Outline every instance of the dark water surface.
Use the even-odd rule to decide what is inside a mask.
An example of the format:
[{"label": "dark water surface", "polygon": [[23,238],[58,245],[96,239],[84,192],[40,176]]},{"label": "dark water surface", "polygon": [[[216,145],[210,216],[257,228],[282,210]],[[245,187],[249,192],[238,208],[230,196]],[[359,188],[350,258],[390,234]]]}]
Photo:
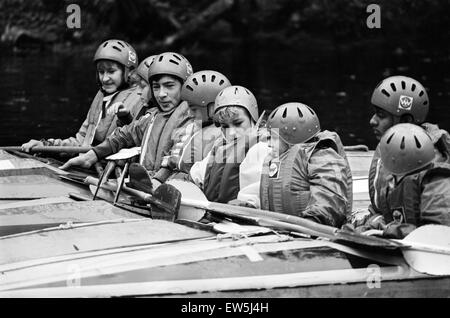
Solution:
[{"label": "dark water surface", "polygon": [[[226,50],[211,50],[206,54],[187,55],[195,70],[212,69],[223,72],[233,84],[247,86],[257,97],[260,107],[269,111],[282,103],[293,101],[301,101],[313,107],[319,115],[322,128],[337,131],[346,145],[363,143],[374,149],[376,142],[368,124],[372,111],[370,96],[375,85],[386,76],[400,74],[414,77],[425,85],[429,93],[431,109],[428,118],[429,122],[438,123],[443,129],[450,130],[450,114],[448,110],[450,103],[450,51],[447,46],[441,50],[418,50],[409,53],[400,48],[396,50],[386,49],[382,46],[347,49],[325,48],[285,48],[243,45],[231,46]],[[32,138],[36,139],[55,137],[65,138],[74,135],[83,121],[96,91],[94,68],[90,54],[45,52],[24,54],[14,54],[9,51],[0,50],[0,112],[0,145],[18,145]]]}]

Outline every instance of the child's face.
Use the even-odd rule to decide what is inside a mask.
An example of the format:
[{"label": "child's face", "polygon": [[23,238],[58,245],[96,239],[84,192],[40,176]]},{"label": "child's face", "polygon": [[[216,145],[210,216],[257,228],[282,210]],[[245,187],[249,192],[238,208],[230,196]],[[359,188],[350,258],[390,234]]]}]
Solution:
[{"label": "child's face", "polygon": [[237,106],[234,110],[235,113],[234,116],[227,118],[219,122],[223,135],[228,142],[248,134],[248,130],[252,128],[252,123],[250,117],[245,109]]},{"label": "child's face", "polygon": [[158,104],[163,111],[169,111],[176,107],[180,104],[181,100],[181,89],[182,85],[179,80],[169,75],[165,75],[157,80],[152,80],[152,88],[153,94]]},{"label": "child's face", "polygon": [[378,107],[374,107],[375,114],[372,116],[369,123],[372,128],[377,140],[380,140],[384,133],[391,127],[399,122],[399,119],[394,116],[386,111]]},{"label": "child's face", "polygon": [[282,140],[277,132],[277,129],[271,129],[270,132],[268,144],[271,149],[271,153],[273,158],[277,158],[278,157],[285,152],[290,148],[289,144],[288,144]]},{"label": "child's face", "polygon": [[122,84],[123,78],[123,71],[121,66],[117,63],[113,61],[102,60],[97,63],[97,71],[100,82],[104,91],[110,94],[116,92]]},{"label": "child's face", "polygon": [[209,120],[208,111],[207,107],[194,105],[190,105],[190,110],[196,121],[206,122]]}]

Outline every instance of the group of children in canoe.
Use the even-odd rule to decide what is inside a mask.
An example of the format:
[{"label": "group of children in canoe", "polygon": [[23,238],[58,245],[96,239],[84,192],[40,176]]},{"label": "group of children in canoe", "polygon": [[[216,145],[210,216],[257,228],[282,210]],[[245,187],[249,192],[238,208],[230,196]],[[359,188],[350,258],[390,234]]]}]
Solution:
[{"label": "group of children in canoe", "polygon": [[138,189],[147,191],[154,190],[169,179],[183,179],[195,183],[211,201],[247,206],[294,215],[328,225],[390,237],[402,238],[416,227],[426,224],[439,224],[450,225],[450,134],[436,126],[425,122],[429,107],[429,100],[425,87],[415,79],[404,76],[387,77],[375,87],[371,100],[375,112],[369,123],[379,141],[369,172],[369,191],[371,203],[367,210],[352,212],[352,173],[339,134],[321,128],[319,119],[313,108],[302,102],[292,101],[276,107],[268,116],[264,125],[256,97],[248,88],[230,82],[224,74],[210,70],[195,72],[187,58],[178,53],[168,52],[148,57],[139,64],[137,53],[130,44],[121,40],[107,40],[99,46],[94,56],[99,90],[94,98],[86,118],[76,135],[66,139],[31,140],[21,146],[25,152],[36,146],[93,146],[92,150],[67,161],[61,169],[77,166],[88,168],[124,148],[141,147],[139,164],[147,170],[149,182],[141,184],[137,180],[133,183]]}]

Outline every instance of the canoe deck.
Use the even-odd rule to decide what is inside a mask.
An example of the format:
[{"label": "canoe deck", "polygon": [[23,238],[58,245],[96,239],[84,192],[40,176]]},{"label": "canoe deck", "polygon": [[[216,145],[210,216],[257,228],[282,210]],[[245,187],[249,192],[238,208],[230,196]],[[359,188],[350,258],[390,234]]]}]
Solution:
[{"label": "canoe deck", "polygon": [[[57,176],[64,173],[54,165],[29,158],[22,158],[0,151],[0,270],[2,277],[0,284],[0,297],[41,296],[47,297],[142,296],[236,297],[343,296],[368,296],[380,294],[375,290],[367,290],[367,265],[377,265],[383,280],[393,296],[418,295],[448,295],[448,277],[435,278],[415,272],[407,266],[398,252],[368,252],[326,241],[308,239],[271,231],[258,234],[218,233],[200,224],[195,228],[162,220],[155,220],[124,210],[105,201],[77,201],[68,196],[72,192],[90,198],[91,194],[86,186],[63,180]],[[349,152],[348,157],[354,178],[353,209],[366,208],[369,202],[367,176],[373,152]],[[402,293],[400,288],[417,282],[424,288],[422,293]],[[77,275],[76,289],[71,288],[73,281],[68,282],[68,271],[75,268]],[[439,292],[436,286],[447,286]]]}]

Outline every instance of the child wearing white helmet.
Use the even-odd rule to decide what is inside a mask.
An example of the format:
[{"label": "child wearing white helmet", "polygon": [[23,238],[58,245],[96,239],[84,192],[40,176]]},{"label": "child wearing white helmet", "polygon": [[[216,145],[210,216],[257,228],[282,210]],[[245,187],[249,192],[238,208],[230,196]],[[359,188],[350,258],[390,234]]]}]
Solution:
[{"label": "child wearing white helmet", "polygon": [[242,189],[238,196],[238,201],[252,203],[255,207],[310,219],[316,222],[333,226],[341,226],[346,219],[346,215],[351,212],[352,200],[352,178],[350,168],[341,140],[336,133],[328,131],[321,131],[319,120],[315,112],[307,105],[295,102],[279,105],[268,117],[266,125],[270,137],[269,142],[270,150],[257,162],[247,162],[248,158],[253,158],[252,152],[258,150],[258,145],[252,148],[241,166],[241,170],[247,173],[247,184]]},{"label": "child wearing white helmet", "polygon": [[125,41],[117,40],[110,40],[103,42],[98,48],[93,58],[96,68],[96,78],[100,89],[93,100],[86,118],[76,135],[66,139],[43,139],[39,141],[33,139],[22,145],[23,150],[27,151],[36,146],[89,146],[98,144],[102,142],[119,126],[130,123],[132,119],[137,118],[142,108],[146,105],[148,97],[140,87],[130,87],[129,76],[138,64],[138,58],[136,53],[132,46]]},{"label": "child wearing white helmet", "polygon": [[168,165],[176,169],[177,173],[170,178],[189,180],[189,172],[194,163],[203,160],[210,151],[217,140],[222,136],[221,129],[214,125],[213,120],[215,99],[220,91],[225,88],[231,86],[230,81],[222,74],[218,72],[210,70],[205,70],[194,73],[190,76],[183,85],[181,92],[181,99],[188,102],[190,110],[194,117],[194,121],[193,128],[194,132],[190,138],[186,140],[181,140],[169,156],[164,158]]},{"label": "child wearing white helmet", "polygon": [[[388,129],[400,123],[407,123],[414,124],[423,128],[429,135],[434,145],[435,151],[434,161],[439,162],[450,162],[450,136],[447,131],[441,129],[436,125],[424,122],[429,111],[429,99],[426,90],[421,83],[412,78],[404,76],[393,76],[385,79],[374,89],[371,100],[375,113],[370,120],[370,124],[378,140],[380,140]],[[393,176],[384,168],[383,163],[380,158],[380,150],[378,146],[374,154],[369,172],[369,192],[371,204],[366,211],[355,211],[352,218],[348,221],[359,231],[363,232],[370,229],[381,229],[384,225],[384,219],[379,217],[383,212],[387,210],[387,193],[389,186],[393,181]]]},{"label": "child wearing white helmet", "polygon": [[244,159],[249,149],[257,143],[258,139],[256,132],[255,125],[258,120],[258,108],[256,99],[252,93],[246,88],[241,86],[230,86],[225,88],[217,95],[214,105],[214,120],[221,130],[221,138],[218,138],[208,155],[201,161],[195,163],[190,170],[190,177],[203,191],[210,201],[226,203],[236,199],[240,188],[240,164]]},{"label": "child wearing white helmet", "polygon": [[[410,124],[399,124],[390,128],[381,139],[379,147],[381,160],[386,171],[393,176],[393,181],[387,195],[386,209],[381,211],[386,225],[382,224],[378,234],[391,238],[403,238],[417,227],[427,224],[441,224],[450,226],[450,164],[446,162],[436,162],[434,145],[432,140],[424,129],[416,125]],[[372,230],[373,234],[378,232]]]},{"label": "child wearing white helmet", "polygon": [[142,91],[141,97],[146,101],[145,107],[142,107],[139,114],[138,114],[137,118],[139,118],[146,113],[149,109],[153,107],[157,107],[151,97],[150,86],[148,80],[148,70],[156,55],[151,55],[143,60],[135,70],[131,73],[130,78],[130,85],[139,87]]},{"label": "child wearing white helmet", "polygon": [[188,60],[178,53],[166,52],[155,57],[148,69],[148,79],[151,89],[151,95],[157,106],[151,109],[141,118],[123,127],[116,129],[113,134],[102,143],[80,157],[73,158],[60,168],[65,169],[73,165],[85,167],[89,167],[99,160],[124,148],[141,146],[141,153],[139,163],[147,170],[152,182],[151,186],[155,189],[172,174],[173,169],[163,163],[163,158],[168,155],[173,147],[182,139],[192,132],[189,128],[193,122],[193,117],[189,110],[188,103],[181,100],[181,89],[183,84],[192,72],[192,68]]}]

